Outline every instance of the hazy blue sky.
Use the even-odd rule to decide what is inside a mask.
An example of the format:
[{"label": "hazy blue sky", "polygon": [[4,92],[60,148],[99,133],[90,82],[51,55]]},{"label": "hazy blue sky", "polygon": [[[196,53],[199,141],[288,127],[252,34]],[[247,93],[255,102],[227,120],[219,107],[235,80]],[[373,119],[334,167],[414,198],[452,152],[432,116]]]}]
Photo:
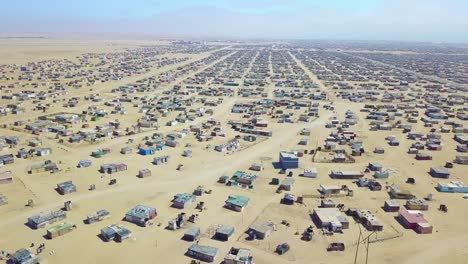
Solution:
[{"label": "hazy blue sky", "polygon": [[107,33],[127,35],[132,34],[138,35],[208,37],[278,38],[350,39],[405,40],[432,41],[468,42],[468,0],[197,0],[172,0],[168,1],[152,0],[22,0],[8,1],[4,0],[1,5],[2,13],[0,17],[0,33]]}]

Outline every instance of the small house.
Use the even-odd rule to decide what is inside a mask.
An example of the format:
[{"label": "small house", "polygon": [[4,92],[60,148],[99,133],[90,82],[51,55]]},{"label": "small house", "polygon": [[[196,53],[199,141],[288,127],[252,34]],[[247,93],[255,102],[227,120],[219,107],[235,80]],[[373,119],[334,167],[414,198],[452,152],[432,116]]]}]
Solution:
[{"label": "small house", "polygon": [[51,149],[49,148],[41,148],[36,150],[36,155],[39,156],[46,156],[51,154]]},{"label": "small house", "polygon": [[418,210],[425,211],[429,209],[429,205],[423,200],[422,200],[411,199],[406,202],[405,207],[409,210]]},{"label": "small house", "polygon": [[167,155],[163,156],[157,157],[154,158],[152,163],[155,165],[158,165],[163,164],[168,162],[170,157]]},{"label": "small house", "polygon": [[224,184],[228,182],[229,178],[229,176],[224,175],[220,177],[219,176],[218,183],[220,183]]},{"label": "small house", "polygon": [[63,223],[49,228],[48,230],[47,228],[47,234],[46,236],[50,239],[52,239],[66,234],[76,229],[76,225],[75,225],[71,223]]},{"label": "small house", "polygon": [[255,171],[262,171],[264,168],[262,164],[258,163],[253,163],[250,167],[249,169]]},{"label": "small house", "polygon": [[152,175],[151,170],[150,170],[146,168],[144,169],[139,170],[138,175],[139,178],[143,178],[150,177]]},{"label": "small house", "polygon": [[157,212],[155,208],[143,205],[137,205],[131,209],[127,212],[124,219],[129,222],[131,222],[141,226],[146,226],[146,225],[149,220],[153,219],[157,216]]},{"label": "small house", "polygon": [[247,197],[239,195],[230,195],[226,201],[225,202],[225,208],[233,210],[239,212],[243,211],[243,210],[248,204],[250,199]]},{"label": "small house", "polygon": [[35,173],[39,173],[58,170],[58,168],[56,164],[49,160],[45,161],[43,162],[45,163],[38,164],[34,164],[30,167],[29,172],[30,174]]},{"label": "small house", "polygon": [[383,170],[379,171],[375,171],[373,176],[378,179],[388,178],[389,176],[389,171],[387,170]]},{"label": "small house", "polygon": [[252,239],[260,239],[262,240],[270,236],[276,228],[274,224],[272,223],[254,223],[249,227],[248,232],[247,232]]},{"label": "small house", "polygon": [[61,183],[57,184],[57,191],[62,195],[68,194],[69,193],[76,192],[76,186],[71,182],[73,181],[68,181]]},{"label": "small house", "polygon": [[286,177],[280,184],[279,188],[282,190],[289,191],[291,190],[293,185],[295,181],[294,178],[288,177]]},{"label": "small house", "polygon": [[241,248],[236,248],[232,247],[227,254],[224,259],[224,264],[253,264],[253,255],[252,257],[251,252],[249,249]]},{"label": "small house", "polygon": [[407,200],[415,198],[415,197],[410,191],[402,189],[399,187],[395,185],[391,185],[390,187],[389,185],[389,193],[392,198],[397,199],[405,199]]},{"label": "small house", "polygon": [[39,258],[28,250],[23,248],[18,250],[14,253],[12,254],[10,258],[12,264],[39,264]]},{"label": "small house", "polygon": [[31,228],[36,229],[45,227],[47,225],[51,224],[55,222],[60,221],[66,218],[66,214],[65,212],[61,210],[56,210],[58,211],[42,212],[36,215],[32,216],[27,219],[27,223]]},{"label": "small house", "polygon": [[100,237],[105,241],[116,240],[114,241],[121,242],[129,238],[132,236],[132,232],[130,230],[126,228],[121,225],[116,224],[112,224],[112,225],[102,228],[100,233]]},{"label": "small house", "polygon": [[201,231],[200,233],[200,228],[196,227],[191,227],[185,232],[183,236],[183,240],[190,241],[196,241],[200,237]]},{"label": "small house", "polygon": [[103,209],[101,210],[100,210],[87,216],[86,221],[87,224],[90,224],[102,221],[108,218],[110,218],[110,212],[104,209]]},{"label": "small house", "polygon": [[370,162],[368,166],[369,170],[374,171],[381,171],[383,167],[380,163],[376,162]]},{"label": "small house", "polygon": [[172,207],[176,208],[183,209],[190,205],[196,200],[196,196],[192,194],[184,193],[180,193],[182,194],[176,194],[173,199],[172,202]]},{"label": "small house", "polygon": [[450,174],[447,168],[443,167],[431,167],[430,170],[429,174],[433,177],[436,178],[449,178]]},{"label": "small house", "polygon": [[384,154],[385,153],[385,149],[381,147],[377,147],[374,149],[374,153],[377,154]]},{"label": "small house", "polygon": [[214,236],[217,240],[224,241],[228,241],[230,237],[234,234],[235,230],[235,228],[230,226],[224,225],[222,225],[217,228]]},{"label": "small house", "polygon": [[334,201],[330,199],[321,199],[321,203],[320,208],[334,208],[336,205]]},{"label": "small house", "polygon": [[436,188],[437,188],[437,190],[441,192],[454,193],[468,193],[468,186],[464,185],[462,182],[456,181],[452,181],[449,183],[441,183],[439,182]]},{"label": "small house", "polygon": [[8,154],[6,155],[0,155],[0,166],[1,166],[14,163],[14,158],[13,154]]},{"label": "small house", "polygon": [[296,154],[289,152],[281,151],[279,155],[279,164],[281,168],[286,169],[294,169],[299,167],[299,160]]},{"label": "small house", "polygon": [[133,149],[132,151],[132,148],[127,146],[128,147],[122,147],[120,151],[121,154],[126,155],[132,153]]},{"label": "small house", "polygon": [[303,177],[316,178],[318,173],[317,169],[315,168],[307,168],[309,169],[304,169],[304,171],[302,175]]},{"label": "small house", "polygon": [[242,171],[236,171],[231,178],[231,181],[234,182],[239,185],[244,186],[252,186],[255,181],[256,181],[257,177],[258,176]]},{"label": "small house", "polygon": [[336,232],[341,232],[341,230],[349,228],[349,222],[344,215],[338,208],[334,207],[335,208],[315,208],[312,214],[312,218],[314,222],[318,228],[327,228],[331,231]]},{"label": "small house", "polygon": [[422,153],[420,152],[416,154],[416,160],[432,160],[432,156],[426,153]]},{"label": "small house", "polygon": [[397,200],[393,199],[385,201],[384,206],[384,210],[387,212],[398,212],[400,208],[399,202]]},{"label": "small house", "polygon": [[139,148],[138,154],[145,156],[149,155],[153,155],[155,153],[154,149],[150,148]]},{"label": "small house", "polygon": [[424,217],[424,216],[421,211],[415,210],[407,210],[403,208],[402,209],[401,208],[397,217],[399,221],[403,226],[404,227],[408,229],[412,229],[421,234],[428,234],[432,233],[433,228]]},{"label": "small house", "polygon": [[111,164],[105,164],[101,165],[100,170],[101,173],[106,173],[111,174],[119,172],[126,171],[127,169],[127,165],[123,163],[115,163]]},{"label": "small house", "polygon": [[5,172],[0,172],[0,184],[8,184],[13,182],[12,172],[10,171],[3,171]]},{"label": "small house", "polygon": [[90,160],[83,159],[81,160],[80,160],[77,166],[79,168],[86,168],[91,166],[92,165],[92,161]]},{"label": "small house", "polygon": [[203,261],[208,262],[213,262],[217,256],[218,254],[218,249],[214,247],[208,246],[204,246],[197,243],[194,243],[189,247],[187,252],[187,256]]},{"label": "small house", "polygon": [[468,156],[456,156],[455,161],[454,159],[454,163],[455,163],[463,165],[468,165]]},{"label": "small house", "polygon": [[380,221],[371,211],[367,210],[357,210],[356,214],[355,216],[358,220],[367,230],[372,231],[383,231],[383,226]]},{"label": "small house", "polygon": [[364,176],[364,173],[357,171],[342,171],[332,170],[330,174],[330,177],[334,179],[358,179]]},{"label": "small house", "polygon": [[282,204],[293,205],[296,200],[296,199],[295,195],[291,194],[285,194],[281,201]]}]

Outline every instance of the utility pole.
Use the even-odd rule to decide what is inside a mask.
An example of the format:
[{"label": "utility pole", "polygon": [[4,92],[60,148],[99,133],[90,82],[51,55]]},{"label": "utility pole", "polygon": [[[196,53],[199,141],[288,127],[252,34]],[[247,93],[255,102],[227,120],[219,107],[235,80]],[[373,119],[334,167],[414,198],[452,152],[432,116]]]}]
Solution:
[{"label": "utility pole", "polygon": [[354,264],[356,264],[357,260],[358,252],[359,248],[360,240],[362,233],[361,227],[359,226],[360,231],[359,234],[358,238],[356,251],[355,253],[355,257]]}]

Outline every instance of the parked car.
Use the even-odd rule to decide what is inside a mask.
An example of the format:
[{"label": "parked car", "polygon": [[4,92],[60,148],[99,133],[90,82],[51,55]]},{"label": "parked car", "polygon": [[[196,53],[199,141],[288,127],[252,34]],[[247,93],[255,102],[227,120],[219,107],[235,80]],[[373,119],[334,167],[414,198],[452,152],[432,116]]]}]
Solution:
[{"label": "parked car", "polygon": [[276,249],[276,251],[279,255],[283,255],[284,254],[288,251],[289,251],[290,247],[287,243],[283,243],[283,244],[278,245]]}]

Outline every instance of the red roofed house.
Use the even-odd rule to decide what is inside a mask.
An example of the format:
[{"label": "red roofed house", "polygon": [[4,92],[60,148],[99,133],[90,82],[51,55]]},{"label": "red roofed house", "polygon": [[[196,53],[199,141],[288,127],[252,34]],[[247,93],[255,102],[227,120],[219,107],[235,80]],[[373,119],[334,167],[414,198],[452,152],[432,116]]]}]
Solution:
[{"label": "red roofed house", "polygon": [[421,211],[415,210],[407,210],[403,208],[399,211],[398,219],[399,219],[401,223],[405,228],[412,229],[421,234],[428,234],[432,233],[433,228],[431,224],[427,222],[427,221]]}]

